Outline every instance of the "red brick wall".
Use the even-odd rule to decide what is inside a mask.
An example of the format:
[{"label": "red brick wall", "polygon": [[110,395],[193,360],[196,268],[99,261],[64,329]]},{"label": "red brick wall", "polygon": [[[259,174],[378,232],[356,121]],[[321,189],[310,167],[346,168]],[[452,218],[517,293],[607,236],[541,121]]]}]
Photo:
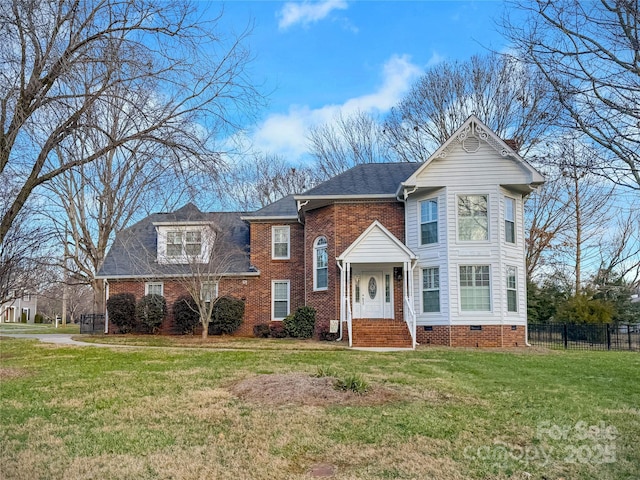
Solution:
[{"label": "red brick wall", "polygon": [[417,342],[422,345],[428,345],[449,346],[450,342],[450,331],[448,326],[432,326],[432,330],[425,330],[424,326],[416,326],[416,332]]},{"label": "red brick wall", "polygon": [[[299,222],[280,223],[252,223],[250,227],[251,243],[251,262],[260,272],[260,277],[249,280],[250,288],[247,294],[247,304],[243,334],[252,335],[253,325],[271,322],[271,296],[272,280],[290,280],[290,311],[294,312],[297,308],[304,305],[304,228]],[[290,260],[272,260],[271,231],[273,225],[290,225]]]}]

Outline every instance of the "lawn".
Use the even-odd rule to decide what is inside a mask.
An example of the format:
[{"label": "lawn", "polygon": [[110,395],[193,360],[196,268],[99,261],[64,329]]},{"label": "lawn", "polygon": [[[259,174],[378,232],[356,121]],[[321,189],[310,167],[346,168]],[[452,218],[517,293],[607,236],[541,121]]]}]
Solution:
[{"label": "lawn", "polygon": [[[537,350],[510,351],[421,348],[414,352],[375,353],[342,349],[314,349],[309,342],[301,349],[285,342],[261,349],[248,348],[252,341],[237,349],[177,348],[97,348],[53,346],[26,339],[0,339],[0,477],[4,479],[280,479],[313,478],[312,473],[330,475],[336,479],[465,479],[469,478],[524,479],[605,479],[640,478],[640,354],[632,352],[565,352]],[[328,380],[326,394],[308,389],[317,373],[344,378],[356,374],[370,385],[368,394],[336,393]],[[246,397],[238,386],[253,383],[252,395]],[[272,396],[274,384],[283,394]]]}]

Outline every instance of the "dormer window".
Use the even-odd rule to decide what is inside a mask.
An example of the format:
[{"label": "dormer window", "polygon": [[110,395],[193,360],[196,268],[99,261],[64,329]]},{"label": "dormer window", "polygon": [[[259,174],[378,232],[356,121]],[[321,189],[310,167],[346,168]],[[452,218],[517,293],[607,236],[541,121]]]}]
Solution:
[{"label": "dormer window", "polygon": [[209,261],[211,247],[214,243],[216,239],[216,234],[213,228],[208,225],[167,225],[157,224],[158,241],[157,246],[157,255],[158,263],[163,264],[176,264],[201,263]]}]

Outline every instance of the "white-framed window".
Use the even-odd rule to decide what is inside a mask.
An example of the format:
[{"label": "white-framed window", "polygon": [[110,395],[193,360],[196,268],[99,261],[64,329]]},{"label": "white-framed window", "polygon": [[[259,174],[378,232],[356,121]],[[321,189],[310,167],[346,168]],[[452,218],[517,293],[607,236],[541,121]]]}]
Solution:
[{"label": "white-framed window", "polygon": [[182,256],[182,231],[168,231],[166,238],[166,255],[169,257],[178,257]]},{"label": "white-framed window", "polygon": [[185,250],[185,254],[189,256],[200,256],[202,252],[202,231],[185,231],[185,244],[184,246]]},{"label": "white-framed window", "polygon": [[458,238],[462,241],[481,241],[488,240],[488,195],[459,195],[457,208],[458,214]]},{"label": "white-framed window", "polygon": [[282,320],[290,314],[290,280],[274,280],[272,283],[272,320]]},{"label": "white-framed window", "polygon": [[272,259],[290,259],[290,226],[272,226]]},{"label": "white-framed window", "polygon": [[146,282],[145,285],[145,295],[154,294],[163,296],[163,283],[161,282]]},{"label": "white-framed window", "polygon": [[202,232],[199,230],[178,230],[174,231],[168,231],[166,235],[166,257],[179,258],[186,256],[193,257],[199,257],[202,252]]},{"label": "white-framed window", "polygon": [[328,287],[328,260],[327,239],[323,236],[316,238],[314,245],[314,290],[326,290]]},{"label": "white-framed window", "polygon": [[504,211],[505,219],[504,217],[505,240],[508,243],[515,243],[515,217],[516,203],[515,199],[508,197],[504,197]]},{"label": "white-framed window", "polygon": [[438,206],[437,199],[429,199],[420,202],[420,229],[421,245],[436,243],[438,242]]},{"label": "white-framed window", "polygon": [[507,312],[518,312],[517,297],[517,268],[514,266],[508,266],[506,272],[506,282],[507,304]]},{"label": "white-framed window", "polygon": [[200,295],[202,300],[203,300],[207,303],[209,303],[216,299],[218,295],[218,282],[203,282],[201,288]]},{"label": "white-framed window", "polygon": [[440,312],[439,289],[439,267],[429,267],[422,270],[423,277],[422,296],[423,313],[427,313]]},{"label": "white-framed window", "polygon": [[472,265],[468,266],[459,266],[460,278],[460,287],[461,311],[491,311],[490,272],[490,267],[487,265]]}]

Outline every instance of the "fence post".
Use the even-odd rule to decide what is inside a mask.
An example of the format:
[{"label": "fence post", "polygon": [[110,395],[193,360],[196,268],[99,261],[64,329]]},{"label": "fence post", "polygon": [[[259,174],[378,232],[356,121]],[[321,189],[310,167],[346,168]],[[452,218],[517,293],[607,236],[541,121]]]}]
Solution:
[{"label": "fence post", "polygon": [[627,330],[628,342],[628,346],[630,351],[632,350],[631,339],[631,325],[629,324],[627,324]]},{"label": "fence post", "polygon": [[606,328],[607,344],[607,350],[611,350],[611,339],[610,324],[606,324]]},{"label": "fence post", "polygon": [[567,349],[568,347],[568,334],[567,323],[563,324],[563,340],[564,348]]}]

